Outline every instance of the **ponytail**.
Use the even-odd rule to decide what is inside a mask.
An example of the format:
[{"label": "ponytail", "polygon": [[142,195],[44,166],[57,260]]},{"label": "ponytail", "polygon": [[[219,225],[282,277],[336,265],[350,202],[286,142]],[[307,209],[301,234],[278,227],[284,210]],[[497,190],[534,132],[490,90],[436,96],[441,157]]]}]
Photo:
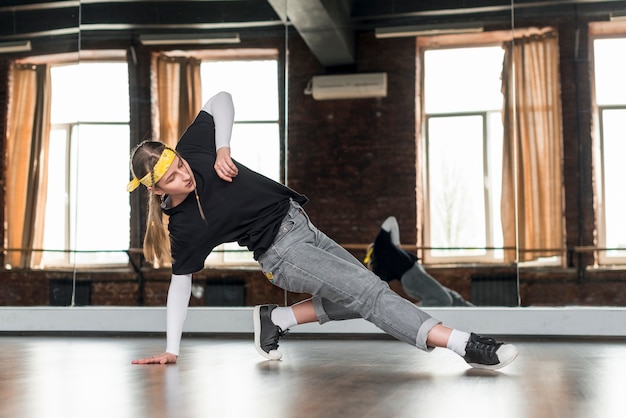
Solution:
[{"label": "ponytail", "polygon": [[162,266],[167,263],[171,263],[171,253],[169,237],[166,232],[161,209],[161,200],[159,196],[150,191],[149,193],[147,221],[143,245],[143,254],[146,260],[156,267]]},{"label": "ponytail", "polygon": [[[151,190],[149,192],[146,228],[143,245],[143,255],[148,262],[158,267],[171,262],[171,252],[169,238],[163,220],[163,214],[161,208],[161,198]],[[135,148],[131,155],[131,171],[135,179],[140,179],[147,175],[152,175],[152,179],[151,184],[155,184],[154,171],[154,167],[164,150],[167,148],[165,144],[155,141],[144,141]]]}]

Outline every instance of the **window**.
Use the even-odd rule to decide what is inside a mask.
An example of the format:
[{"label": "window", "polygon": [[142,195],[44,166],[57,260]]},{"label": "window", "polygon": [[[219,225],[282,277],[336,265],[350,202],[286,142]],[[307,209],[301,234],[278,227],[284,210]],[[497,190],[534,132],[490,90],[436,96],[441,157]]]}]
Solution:
[{"label": "window", "polygon": [[623,185],[623,180],[626,176],[626,167],[622,159],[626,152],[626,142],[623,137],[626,130],[626,75],[626,64],[622,58],[626,45],[626,34],[620,37],[595,39],[593,43],[594,61],[596,117],[597,121],[596,135],[597,153],[598,205],[598,233],[598,247],[610,249],[599,253],[599,261],[603,264],[626,264],[626,221],[624,217],[626,210],[626,196]]},{"label": "window", "polygon": [[[50,250],[43,253],[42,266],[69,265],[125,264],[129,261],[123,250],[128,249],[130,208],[128,194],[125,190],[128,174],[129,134],[129,98],[127,64],[123,62],[84,62],[77,64],[51,67],[52,94],[51,105],[51,125],[43,249]],[[76,254],[57,250],[77,250]]]},{"label": "window", "polygon": [[502,234],[500,216],[500,197],[502,169],[502,110],[501,76],[504,51],[501,46],[483,46],[475,47],[439,49],[428,49],[424,51],[423,101],[425,118],[425,180],[426,184],[425,223],[425,246],[431,248],[423,254],[426,262],[475,261],[496,261],[502,259]]},{"label": "window", "polygon": [[[201,68],[201,75],[203,95],[203,102],[219,91],[227,91],[232,94],[235,107],[235,119],[231,141],[231,154],[233,158],[250,168],[276,181],[280,181],[280,144],[278,82],[278,64],[276,59],[263,59],[260,60],[203,61]],[[254,261],[251,253],[235,243],[229,243],[215,249],[206,262],[210,264],[246,263]]]}]

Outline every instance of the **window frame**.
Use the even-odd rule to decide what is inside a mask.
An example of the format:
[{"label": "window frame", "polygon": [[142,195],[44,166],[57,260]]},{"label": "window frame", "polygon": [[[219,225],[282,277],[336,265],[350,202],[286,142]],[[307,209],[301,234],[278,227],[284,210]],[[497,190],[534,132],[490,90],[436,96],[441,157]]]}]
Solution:
[{"label": "window frame", "polygon": [[[417,144],[420,151],[417,164],[426,167],[427,149],[426,116],[424,102],[424,54],[426,50],[450,48],[471,48],[500,46],[505,42],[511,42],[514,37],[529,36],[542,33],[546,28],[517,28],[513,31],[508,30],[473,33],[427,36],[417,37],[416,47],[417,67],[416,100],[416,120]],[[418,253],[426,264],[446,264],[457,265],[476,262],[487,264],[500,264],[504,260],[499,258],[489,259],[484,255],[479,257],[433,257],[429,252],[430,237],[427,232],[429,225],[428,211],[429,205],[427,192],[428,188],[426,168],[419,171],[417,189],[418,225],[421,225],[422,236],[418,235]],[[560,257],[556,259],[545,259],[523,263],[527,265],[560,265],[562,261]],[[494,252],[501,249],[494,247]],[[484,161],[487,166],[490,162]]]},{"label": "window frame", "polygon": [[621,256],[607,256],[608,250],[619,250],[625,253],[626,249],[608,248],[607,243],[606,189],[604,154],[604,111],[619,110],[626,110],[626,97],[623,104],[613,105],[599,105],[597,101],[597,95],[595,83],[596,74],[595,41],[605,39],[626,39],[626,21],[614,21],[610,22],[589,22],[589,42],[590,60],[592,67],[590,85],[591,85],[593,129],[594,171],[596,185],[595,190],[597,206],[596,218],[597,238],[597,251],[596,256],[599,266],[626,265],[626,254]]},{"label": "window frame", "polygon": [[[74,156],[72,150],[75,145],[73,142],[78,141],[80,136],[80,126],[99,126],[103,125],[112,126],[124,126],[128,128],[130,144],[131,120],[130,114],[128,120],[124,122],[76,120],[65,122],[54,123],[50,120],[50,131],[59,130],[65,132],[65,141],[66,169],[64,182],[66,195],[64,211],[65,228],[64,249],[49,250],[42,248],[41,264],[31,266],[32,268],[45,269],[53,268],[82,270],[89,269],[105,269],[125,267],[129,264],[127,248],[116,250],[112,249],[92,250],[72,249],[76,244],[73,230],[76,226],[71,226],[72,212],[77,209],[72,207],[72,189]],[[83,63],[99,63],[104,64],[117,63],[129,66],[124,50],[106,50],[104,51],[81,51],[79,58],[73,55],[47,56],[37,58],[36,62],[47,62],[51,67],[73,65],[79,65]],[[114,252],[125,253],[125,261],[105,262],[96,262],[92,260],[85,262],[78,262],[77,258],[82,254],[95,253],[112,253]],[[62,259],[52,260],[45,260],[45,253],[54,253],[52,252],[63,253]],[[130,89],[127,98],[130,106]],[[73,131],[77,132],[77,136],[73,139]],[[126,158],[128,152],[124,151],[124,155]],[[44,218],[44,225],[48,221]]]},{"label": "window frame", "polygon": [[[499,248],[493,247],[493,234],[487,221],[485,226],[486,244],[482,249],[486,253],[479,255],[432,256],[430,224],[430,215],[428,145],[428,122],[430,117],[449,116],[460,116],[484,114],[483,125],[483,151],[484,161],[483,170],[488,170],[489,164],[488,155],[489,115],[494,109],[489,110],[466,112],[443,112],[439,114],[426,114],[424,99],[425,79],[424,75],[425,51],[436,49],[473,48],[501,46],[503,42],[512,39],[511,31],[494,31],[477,34],[445,35],[421,37],[417,37],[418,76],[416,116],[418,127],[419,143],[422,154],[421,186],[418,184],[418,190],[422,189],[422,194],[417,196],[419,212],[418,219],[422,219],[421,225],[423,234],[418,240],[424,240],[418,243],[418,251],[425,264],[465,264],[472,263],[495,264],[502,263],[503,259],[494,257]],[[489,202],[488,191],[485,191],[485,211],[488,218],[491,206]]]}]

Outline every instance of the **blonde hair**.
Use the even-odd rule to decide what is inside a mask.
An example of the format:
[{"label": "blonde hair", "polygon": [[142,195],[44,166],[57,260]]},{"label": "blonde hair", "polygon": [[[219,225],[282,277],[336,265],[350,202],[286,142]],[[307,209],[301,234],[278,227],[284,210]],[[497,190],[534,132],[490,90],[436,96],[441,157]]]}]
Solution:
[{"label": "blonde hair", "polygon": [[[167,263],[171,263],[171,255],[170,240],[163,221],[163,215],[161,207],[161,197],[153,192],[153,190],[149,190],[146,229],[143,244],[143,254],[146,260],[157,267]],[[160,142],[147,140],[139,144],[133,151],[131,155],[131,173],[137,178],[141,178],[152,172],[154,167],[167,145]]]}]

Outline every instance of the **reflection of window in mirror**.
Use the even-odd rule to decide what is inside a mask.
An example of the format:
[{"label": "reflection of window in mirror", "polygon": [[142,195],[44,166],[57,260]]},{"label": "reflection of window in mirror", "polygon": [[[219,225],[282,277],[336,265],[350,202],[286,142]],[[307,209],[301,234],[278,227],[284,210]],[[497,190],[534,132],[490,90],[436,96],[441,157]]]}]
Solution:
[{"label": "reflection of window in mirror", "polygon": [[590,32],[592,36],[595,118],[596,170],[598,214],[598,247],[608,249],[599,253],[599,262],[606,265],[626,263],[626,221],[624,217],[626,210],[626,195],[624,191],[623,180],[626,176],[626,166],[623,159],[626,154],[626,142],[624,136],[626,131],[626,63],[623,59],[623,53],[626,49],[626,22],[613,22],[611,23],[593,24]]},{"label": "reflection of window in mirror", "polygon": [[[235,107],[235,119],[231,142],[231,154],[233,158],[250,168],[276,181],[280,181],[280,148],[278,82],[278,63],[276,59],[262,59],[260,60],[203,60],[201,67],[203,102],[219,91],[227,91],[232,94]],[[235,243],[229,243],[216,248],[208,258],[206,263],[211,265],[228,264],[251,264],[255,263],[251,253]]]},{"label": "reflection of window in mirror", "polygon": [[502,115],[501,74],[504,50],[499,46],[474,47],[427,50],[424,54],[424,94],[425,128],[428,192],[428,218],[429,246],[439,248],[431,250],[429,262],[436,258],[465,258],[502,260],[502,251],[487,250],[486,247],[502,247],[502,235],[499,215],[502,148]]},{"label": "reflection of window in mirror", "polygon": [[90,62],[51,66],[51,126],[43,240],[42,247],[49,250],[78,250],[87,252],[74,254],[61,252],[44,252],[41,262],[42,266],[126,264],[128,260],[124,250],[128,247],[129,237],[128,221],[130,214],[128,194],[124,187],[128,175],[129,117],[128,68],[126,62]]},{"label": "reflection of window in mirror", "polygon": [[[521,86],[534,84],[524,78],[542,77],[538,85],[558,85],[558,79],[549,78],[558,71],[557,34],[549,28],[530,30],[490,32],[476,35],[453,35],[418,38],[420,63],[419,68],[421,111],[420,115],[423,152],[421,157],[424,189],[423,258],[426,263],[510,263],[517,260],[515,253],[517,248],[525,249],[522,260],[530,264],[558,264],[562,261],[563,231],[556,227],[546,235],[552,241],[542,240],[546,226],[542,214],[549,213],[557,226],[562,223],[562,210],[554,205],[534,202],[526,205],[517,196],[532,193],[531,199],[542,201],[546,198],[538,195],[534,185],[550,178],[551,189],[562,190],[560,167],[562,156],[559,148],[543,145],[555,142],[553,132],[549,129],[561,116],[557,88],[546,93],[534,91],[521,101],[514,93],[521,94]],[[522,64],[538,70],[522,78],[515,72],[512,62],[522,68]],[[542,147],[541,159],[532,150],[534,146]],[[518,232],[524,227],[521,244],[517,246]],[[527,58],[543,55],[535,51],[541,51],[551,59]],[[513,172],[523,163],[523,175]],[[503,121],[508,118],[510,128],[507,132]],[[517,149],[526,150],[527,154],[517,154]],[[550,194],[559,200],[559,191]],[[514,49],[511,42],[514,36],[516,40]],[[504,108],[515,110],[505,114]],[[545,169],[554,166],[556,171]]]}]

